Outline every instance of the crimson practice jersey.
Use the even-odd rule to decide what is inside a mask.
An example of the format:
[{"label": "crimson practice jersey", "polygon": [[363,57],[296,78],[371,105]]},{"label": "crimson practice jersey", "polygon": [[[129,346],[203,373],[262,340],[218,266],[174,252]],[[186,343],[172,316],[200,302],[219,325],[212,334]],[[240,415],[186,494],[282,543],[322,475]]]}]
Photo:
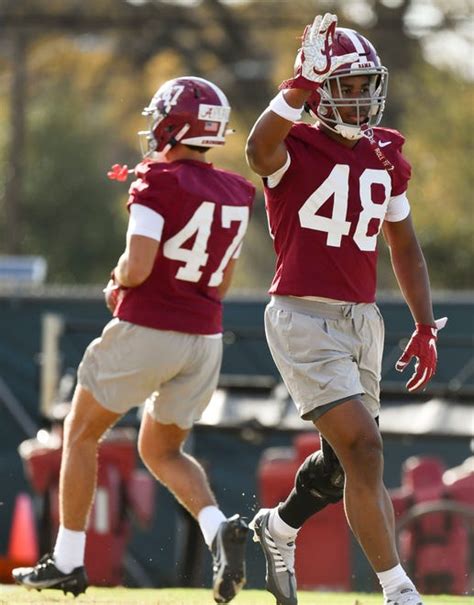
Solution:
[{"label": "crimson practice jersey", "polygon": [[131,184],[128,206],[136,203],[146,206],[162,216],[164,223],[158,254],[151,274],[140,286],[127,290],[121,304],[117,306],[115,314],[122,320],[153,328],[197,334],[215,334],[222,331],[222,306],[217,289],[222,282],[224,271],[230,260],[237,257],[247,226],[255,192],[254,186],[239,175],[214,168],[211,164],[190,160],[182,160],[171,163],[143,162],[136,167],[137,180]]},{"label": "crimson practice jersey", "polygon": [[315,127],[304,124],[295,124],[285,141],[291,160],[291,164],[278,184],[272,189],[264,178],[267,215],[277,257],[276,272],[269,292],[284,295],[324,297],[351,302],[374,302],[376,286],[377,237],[384,220],[399,220],[408,214],[398,217],[389,207],[409,206],[404,196],[411,171],[401,152],[404,139],[397,131],[379,128],[373,130],[376,148],[364,137],[351,149],[340,144]]}]

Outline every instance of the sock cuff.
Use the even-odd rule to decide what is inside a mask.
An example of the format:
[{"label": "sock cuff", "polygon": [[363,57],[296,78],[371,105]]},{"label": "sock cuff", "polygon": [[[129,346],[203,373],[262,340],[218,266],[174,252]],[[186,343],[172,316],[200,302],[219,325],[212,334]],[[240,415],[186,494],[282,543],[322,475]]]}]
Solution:
[{"label": "sock cuff", "polygon": [[279,514],[278,508],[274,508],[271,513],[269,521],[270,531],[275,533],[279,536],[286,539],[295,539],[299,530],[289,525],[283,520]]},{"label": "sock cuff", "polygon": [[402,585],[411,586],[415,588],[413,584],[407,575],[401,564],[399,564],[390,569],[382,572],[377,572],[376,574],[385,595],[391,594]]},{"label": "sock cuff", "polygon": [[60,525],[54,549],[53,557],[57,568],[64,573],[70,573],[74,568],[84,566],[84,558],[86,538],[86,531],[80,531],[70,530]]},{"label": "sock cuff", "polygon": [[203,508],[198,514],[197,519],[205,541],[208,546],[210,547],[217,533],[218,529],[222,522],[226,521],[226,518],[222,511],[215,505],[211,505]]},{"label": "sock cuff", "polygon": [[398,577],[401,575],[405,575],[405,573],[401,565],[402,564],[398,564],[391,569],[381,572],[377,572],[377,576],[380,582],[389,581]]}]

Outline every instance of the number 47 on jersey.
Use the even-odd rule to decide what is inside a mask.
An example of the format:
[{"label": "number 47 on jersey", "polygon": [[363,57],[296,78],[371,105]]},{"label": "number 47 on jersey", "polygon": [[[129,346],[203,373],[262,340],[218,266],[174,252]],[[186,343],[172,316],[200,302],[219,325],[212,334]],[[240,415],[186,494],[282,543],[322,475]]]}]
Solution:
[{"label": "number 47 on jersey", "polygon": [[[179,268],[176,274],[177,279],[192,282],[198,282],[202,276],[204,268],[209,260],[208,243],[211,232],[213,221],[217,220],[222,228],[228,229],[234,221],[239,223],[236,235],[225,250],[218,267],[210,276],[208,286],[215,287],[222,283],[224,271],[231,259],[238,256],[247,227],[249,219],[249,208],[245,206],[234,206],[224,205],[220,207],[220,212],[215,212],[217,204],[204,200],[184,227],[172,237],[166,241],[163,247],[163,255],[170,259],[184,262],[185,264]],[[192,248],[183,247],[183,244],[195,235]]]}]

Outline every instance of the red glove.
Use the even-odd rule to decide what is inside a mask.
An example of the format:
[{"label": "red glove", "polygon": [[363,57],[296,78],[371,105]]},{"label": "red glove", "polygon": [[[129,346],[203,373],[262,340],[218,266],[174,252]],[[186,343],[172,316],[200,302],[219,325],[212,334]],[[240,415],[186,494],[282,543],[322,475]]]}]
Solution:
[{"label": "red glove", "polygon": [[407,389],[411,392],[424,388],[435,373],[437,365],[437,350],[436,345],[438,329],[441,329],[446,323],[446,318],[435,321],[435,326],[416,323],[416,329],[412,335],[403,353],[395,365],[396,370],[402,372],[414,357],[418,358],[417,359],[414,373],[406,384]]}]

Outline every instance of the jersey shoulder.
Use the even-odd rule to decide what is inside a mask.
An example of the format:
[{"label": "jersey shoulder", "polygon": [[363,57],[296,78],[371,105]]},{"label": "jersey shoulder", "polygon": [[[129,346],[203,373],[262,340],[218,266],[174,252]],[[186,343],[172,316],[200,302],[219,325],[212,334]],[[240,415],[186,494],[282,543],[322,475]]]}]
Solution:
[{"label": "jersey shoulder", "polygon": [[316,127],[306,123],[302,122],[296,122],[291,128],[285,140],[287,144],[294,142],[294,143],[299,142],[307,144],[313,146],[318,146],[318,144],[321,139],[321,131]]},{"label": "jersey shoulder", "polygon": [[255,197],[256,189],[253,184],[242,176],[229,170],[219,169],[210,164],[198,161],[180,161],[169,163],[144,161],[138,164],[135,169],[136,179],[130,186],[127,207],[134,203],[147,206],[164,216],[167,214],[167,210],[176,208],[176,199],[193,206],[205,200],[219,204],[244,205],[252,207]]},{"label": "jersey shoulder", "polygon": [[154,161],[146,161],[146,160],[139,163],[135,168],[136,177],[149,183],[153,183],[158,180],[161,181],[165,180],[169,181],[176,180],[175,173],[175,167],[173,163],[160,162]]},{"label": "jersey shoulder", "polygon": [[406,191],[412,172],[411,165],[403,153],[403,146],[405,142],[405,137],[398,131],[394,129],[376,127],[374,130],[374,139],[379,152],[384,155],[394,168],[390,171],[392,182],[392,195],[399,195]]},{"label": "jersey shoulder", "polygon": [[379,127],[375,127],[373,130],[375,138],[378,144],[382,147],[392,145],[397,149],[401,149],[405,142],[405,138],[398,130],[394,129]]},{"label": "jersey shoulder", "polygon": [[132,182],[129,191],[129,197],[127,206],[136,203],[144,205],[158,211],[157,205],[162,206],[168,198],[172,199],[178,185],[176,176],[170,168],[170,164],[158,162],[145,161],[138,164],[135,168],[136,180]]},{"label": "jersey shoulder", "polygon": [[302,167],[306,167],[308,163],[314,163],[310,158],[310,154],[317,154],[324,153],[328,138],[316,127],[306,123],[295,123],[291,128],[285,139],[285,146],[292,159],[292,164],[294,160]]},{"label": "jersey shoulder", "polygon": [[229,182],[234,187],[241,191],[244,198],[248,198],[250,204],[253,203],[256,191],[256,188],[254,184],[241,175],[235,172],[225,169],[218,168],[214,167],[214,173],[224,180],[224,182]]},{"label": "jersey shoulder", "polygon": [[308,160],[307,156],[308,152],[311,153],[322,154],[331,158],[335,161],[344,161],[343,158],[347,156],[347,148],[331,138],[316,125],[311,125],[307,123],[296,123],[291,128],[285,140],[286,146],[291,156],[297,157],[300,162],[306,164]]},{"label": "jersey shoulder", "polygon": [[182,193],[197,201],[208,201],[217,204],[245,205],[250,206],[253,202],[255,191],[255,186],[240,175],[233,172],[217,168],[212,164],[204,162],[190,160],[176,163],[175,173],[178,185]]}]

